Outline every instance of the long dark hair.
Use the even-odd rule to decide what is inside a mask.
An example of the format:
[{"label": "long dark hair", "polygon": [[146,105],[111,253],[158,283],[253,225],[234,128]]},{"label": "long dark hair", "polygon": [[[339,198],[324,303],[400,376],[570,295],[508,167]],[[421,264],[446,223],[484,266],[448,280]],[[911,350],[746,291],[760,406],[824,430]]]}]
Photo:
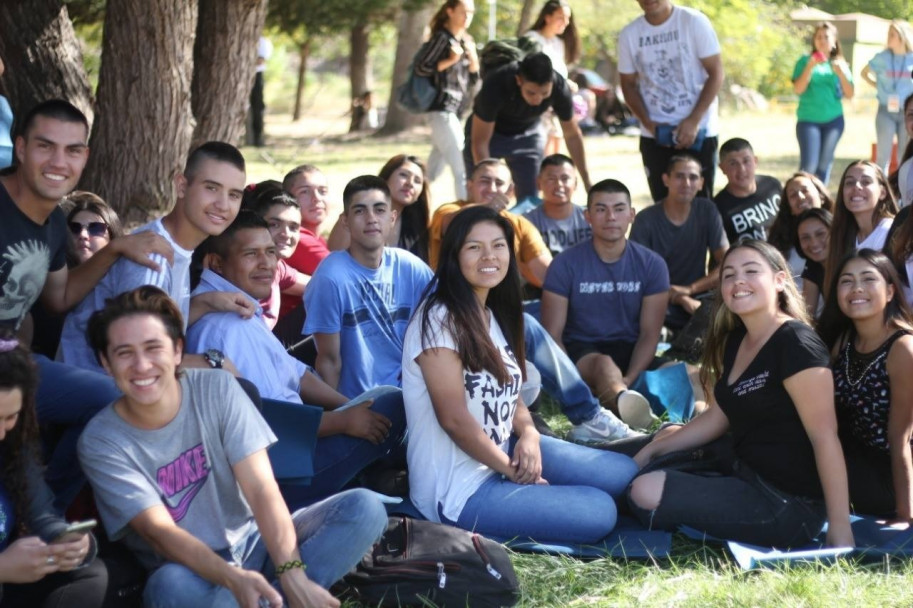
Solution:
[{"label": "long dark hair", "polygon": [[432,18],[429,25],[431,36],[432,35],[445,28],[449,19],[448,10],[452,10],[463,4],[462,0],[446,0],[443,4],[436,12]]},{"label": "long dark hair", "polygon": [[782,190],[779,209],[768,233],[767,241],[775,247],[785,256],[789,253],[790,249],[793,245],[794,236],[797,226],[797,217],[792,214],[787,191],[790,184],[798,178],[808,179],[816,189],[823,209],[833,212],[834,203],[823,183],[813,174],[803,171],[798,171],[787,179]]},{"label": "long dark hair", "polygon": [[844,199],[844,181],[849,170],[858,166],[868,167],[874,171],[878,182],[885,191],[885,197],[877,202],[872,212],[872,222],[874,227],[882,219],[896,215],[898,210],[893,191],[889,185],[882,169],[874,163],[864,160],[860,160],[850,164],[845,170],[841,177],[834,213],[834,220],[832,225],[828,255],[825,266],[825,287],[829,288],[836,273],[837,268],[844,256],[855,249],[856,241],[858,234],[858,225],[853,214],[848,211]]},{"label": "long dark hair", "polygon": [[913,315],[905,299],[901,280],[891,261],[885,254],[868,248],[852,251],[842,257],[831,279],[824,309],[816,330],[833,354],[836,347],[842,347],[850,337],[854,328],[853,322],[840,310],[837,295],[837,285],[841,272],[851,260],[860,259],[873,266],[884,279],[887,284],[894,286],[894,295],[886,305],[883,318],[885,326],[913,331]]},{"label": "long dark hair", "polygon": [[810,208],[805,210],[796,217],[796,230],[794,236],[794,247],[798,255],[802,258],[808,260],[802,249],[800,240],[798,230],[802,223],[809,220],[816,220],[820,222],[830,231],[833,221],[833,214],[828,210],[821,208]]},{"label": "long dark hair", "polygon": [[[564,43],[565,55],[565,65],[571,65],[579,61],[581,53],[581,42],[579,33],[576,27],[572,11],[567,27],[563,33],[558,36]],[[545,27],[546,21],[546,17],[559,10],[563,10],[570,7],[566,0],[547,0],[539,14],[531,29],[540,32]]]},{"label": "long dark hair", "polygon": [[511,380],[499,353],[489,335],[484,317],[472,288],[460,269],[459,255],[469,233],[476,224],[490,221],[502,230],[508,242],[509,262],[506,278],[489,291],[486,304],[501,329],[525,379],[525,354],[521,286],[513,244],[514,231],[510,222],[495,211],[485,206],[469,206],[458,212],[443,235],[437,272],[423,294],[421,310],[421,331],[423,347],[436,332],[433,310],[440,305],[446,309],[445,328],[456,340],[457,350],[464,367],[474,372],[487,370],[501,383],[507,383]]},{"label": "long dark hair", "polygon": [[0,390],[9,391],[18,388],[22,395],[22,404],[17,422],[0,443],[0,457],[2,464],[0,475],[13,504],[16,524],[16,534],[20,536],[29,533],[26,526],[29,496],[27,473],[30,464],[41,460],[38,445],[38,427],[36,413],[35,399],[38,383],[38,372],[26,347],[20,343],[15,334],[10,329],[1,329],[0,334]]},{"label": "long dark hair", "polygon": [[386,181],[390,179],[394,172],[408,162],[416,165],[421,169],[423,177],[422,189],[414,203],[403,208],[400,214],[400,236],[398,246],[411,251],[427,262],[428,258],[428,230],[430,219],[430,190],[425,163],[416,156],[400,154],[388,159],[377,175]]},{"label": "long dark hair", "polygon": [[834,47],[832,47],[832,52],[836,51],[836,57],[843,58],[842,47],[839,38],[839,34],[835,25],[829,22],[822,21],[815,24],[811,39],[811,53],[815,53],[817,50],[815,46],[815,37],[820,29],[826,30],[834,35]]},{"label": "long dark hair", "polygon": [[[711,316],[710,325],[707,332],[700,370],[700,380],[705,390],[709,393],[723,372],[723,358],[727,338],[734,329],[745,326],[743,321],[724,304],[721,288],[717,289]],[[720,273],[731,253],[741,249],[750,249],[760,254],[772,271],[785,273],[786,277],[783,290],[778,294],[778,307],[781,312],[792,318],[808,324],[810,320],[806,308],[793,279],[788,263],[780,252],[770,243],[754,239],[746,239],[729,248],[720,265]]]}]

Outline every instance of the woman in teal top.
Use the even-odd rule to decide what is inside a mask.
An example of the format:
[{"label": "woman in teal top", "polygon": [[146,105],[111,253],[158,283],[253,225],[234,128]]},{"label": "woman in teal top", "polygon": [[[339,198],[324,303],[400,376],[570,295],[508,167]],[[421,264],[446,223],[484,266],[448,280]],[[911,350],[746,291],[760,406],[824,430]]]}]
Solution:
[{"label": "woman in teal top", "polygon": [[799,95],[798,118],[796,132],[800,150],[800,170],[815,174],[826,186],[833,162],[835,149],[844,129],[843,111],[841,101],[843,97],[850,99],[855,92],[850,69],[843,57],[835,26],[821,21],[815,27],[812,43],[812,52],[800,58],[796,64],[793,75],[794,90]]},{"label": "woman in teal top", "polygon": [[886,48],[875,55],[863,69],[861,75],[864,80],[876,88],[879,107],[876,116],[877,149],[876,162],[888,174],[893,141],[896,134],[898,145],[898,158],[906,148],[908,138],[905,128],[902,106],[907,97],[913,94],[913,81],[910,76],[913,69],[913,28],[905,21],[895,18],[889,27]]}]

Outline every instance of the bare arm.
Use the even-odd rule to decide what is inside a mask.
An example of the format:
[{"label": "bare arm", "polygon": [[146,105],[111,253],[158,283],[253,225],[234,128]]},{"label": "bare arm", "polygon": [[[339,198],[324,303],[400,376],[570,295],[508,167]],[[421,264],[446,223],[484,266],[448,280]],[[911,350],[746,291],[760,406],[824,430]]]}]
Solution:
[{"label": "bare arm", "polygon": [[638,73],[631,74],[619,74],[621,87],[626,104],[641,123],[646,131],[651,135],[654,135],[656,125],[650,118],[638,86]]},{"label": "bare arm", "polygon": [[586,189],[588,191],[592,185],[590,179],[586,159],[583,135],[577,122],[573,120],[560,121],[561,126],[567,148],[580,174]]},{"label": "bare arm", "polygon": [[794,87],[794,92],[799,95],[803,94],[806,90],[811,80],[812,72],[814,67],[823,61],[817,58],[814,52],[810,57],[804,68],[797,78],[793,81]]},{"label": "bare arm", "polygon": [[149,544],[156,553],[171,562],[181,564],[211,583],[228,588],[243,607],[256,607],[259,597],[267,598],[273,606],[281,606],[282,598],[269,584],[260,573],[231,566],[200,540],[176,525],[164,506],[154,506],[144,511],[132,519],[129,525],[136,532]]},{"label": "bare arm", "polygon": [[890,385],[890,402],[888,426],[887,430],[890,448],[891,466],[896,505],[896,520],[913,523],[913,461],[910,442],[913,437],[913,376],[910,372],[913,368],[913,336],[905,336],[898,339],[891,347],[886,364]]},{"label": "bare arm", "polygon": [[536,287],[542,287],[549,266],[553,258],[550,251],[546,251],[525,263],[519,264],[522,275],[529,283]]},{"label": "bare arm", "polygon": [[471,135],[471,146],[473,162],[477,163],[490,157],[490,148],[489,146],[494,129],[495,123],[483,121],[473,114],[472,118]]},{"label": "bare arm", "polygon": [[350,244],[350,233],[345,228],[340,217],[334,225],[327,239],[327,245],[330,251],[335,251],[347,249]]},{"label": "bare arm", "polygon": [[191,325],[204,315],[213,312],[234,312],[243,318],[250,318],[255,312],[255,305],[247,296],[240,292],[210,291],[191,297],[187,325]]},{"label": "bare arm", "polygon": [[568,298],[547,290],[543,290],[541,300],[541,309],[540,313],[542,325],[560,348],[566,352],[566,348],[563,344],[562,338],[567,319],[569,304]]},{"label": "bare arm", "polygon": [[315,363],[315,367],[320,376],[326,384],[335,389],[338,387],[342,364],[340,350],[340,334],[314,333],[315,344],[317,349],[317,355]]},{"label": "bare arm", "polygon": [[705,411],[675,432],[654,440],[639,451],[633,458],[641,469],[654,458],[671,452],[685,450],[703,445],[723,435],[729,427],[728,419],[716,403],[711,403]]},{"label": "bare arm", "polygon": [[654,359],[669,299],[668,292],[662,292],[645,297],[642,302],[639,324],[639,334],[632,353],[629,365],[623,380],[629,387]]},{"label": "bare arm", "polygon": [[700,94],[690,114],[675,129],[677,143],[676,147],[680,149],[687,149],[694,143],[701,120],[719,93],[724,77],[724,71],[720,54],[700,59],[708,75]]},{"label": "bare arm", "polygon": [[810,317],[814,318],[816,314],[819,295],[820,294],[818,286],[812,280],[805,279],[803,281],[802,294],[805,301],[806,309]]},{"label": "bare arm", "polygon": [[877,87],[877,81],[875,75],[868,64],[862,69],[860,74],[864,81],[873,87]]},{"label": "bare arm", "polygon": [[[416,359],[426,383],[438,423],[448,435],[466,454],[495,471],[514,480],[514,471],[509,458],[485,433],[479,423],[469,412],[466,405],[462,363],[455,351],[444,348],[434,348],[423,351]],[[411,437],[412,441],[419,441],[423,438]]]},{"label": "bare arm", "polygon": [[[288,562],[300,559],[297,536],[291,516],[273,475],[265,450],[260,450],[235,464],[233,470],[242,492],[250,507],[273,564],[277,567]],[[339,602],[320,586],[307,578],[304,568],[292,568],[280,576],[279,580],[290,606],[297,607],[326,606],[338,606]]]},{"label": "bare arm", "polygon": [[329,385],[318,375],[308,371],[300,378],[299,385],[299,394],[304,402],[321,407],[327,410],[332,410],[346,403],[348,398]]},{"label": "bare arm", "polygon": [[837,423],[834,402],[834,388],[831,370],[824,367],[804,369],[784,380],[783,385],[791,397],[814,450],[816,464],[823,491],[828,521],[827,543],[832,547],[855,546],[849,519],[849,495],[846,468],[842,448],[837,435]]},{"label": "bare arm", "polygon": [[848,74],[850,69],[848,65],[843,59],[839,57],[831,61],[832,69],[838,79],[844,97],[849,100],[853,98],[855,89],[853,84],[850,80]]}]

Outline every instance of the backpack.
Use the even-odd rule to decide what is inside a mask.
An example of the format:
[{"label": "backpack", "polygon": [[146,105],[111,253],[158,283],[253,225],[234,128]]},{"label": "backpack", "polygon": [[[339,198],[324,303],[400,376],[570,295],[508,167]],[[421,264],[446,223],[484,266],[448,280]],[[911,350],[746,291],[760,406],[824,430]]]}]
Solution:
[{"label": "backpack", "polygon": [[399,516],[391,516],[386,531],[379,542],[365,555],[355,569],[343,578],[343,596],[369,606],[435,606],[496,608],[515,605],[519,599],[519,584],[508,554],[502,545],[479,535],[451,526]]},{"label": "backpack", "polygon": [[438,94],[438,90],[432,77],[423,77],[415,74],[415,62],[417,58],[423,55],[429,42],[424,42],[408,66],[408,76],[405,82],[396,88],[396,102],[404,109],[412,113],[423,113],[428,111]]},{"label": "backpack", "polygon": [[480,77],[483,78],[491,71],[508,64],[521,61],[527,54],[541,52],[541,44],[532,38],[524,36],[524,37],[510,39],[492,40],[486,43],[479,55],[480,71]]}]

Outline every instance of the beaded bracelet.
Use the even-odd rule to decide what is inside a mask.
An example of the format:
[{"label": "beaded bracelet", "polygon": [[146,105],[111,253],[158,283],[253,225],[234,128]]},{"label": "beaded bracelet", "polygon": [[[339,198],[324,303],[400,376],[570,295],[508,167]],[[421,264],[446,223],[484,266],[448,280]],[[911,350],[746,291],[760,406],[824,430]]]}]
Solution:
[{"label": "beaded bracelet", "polygon": [[288,571],[296,568],[300,568],[306,571],[306,565],[300,560],[293,560],[284,563],[276,568],[276,575],[280,576]]}]

